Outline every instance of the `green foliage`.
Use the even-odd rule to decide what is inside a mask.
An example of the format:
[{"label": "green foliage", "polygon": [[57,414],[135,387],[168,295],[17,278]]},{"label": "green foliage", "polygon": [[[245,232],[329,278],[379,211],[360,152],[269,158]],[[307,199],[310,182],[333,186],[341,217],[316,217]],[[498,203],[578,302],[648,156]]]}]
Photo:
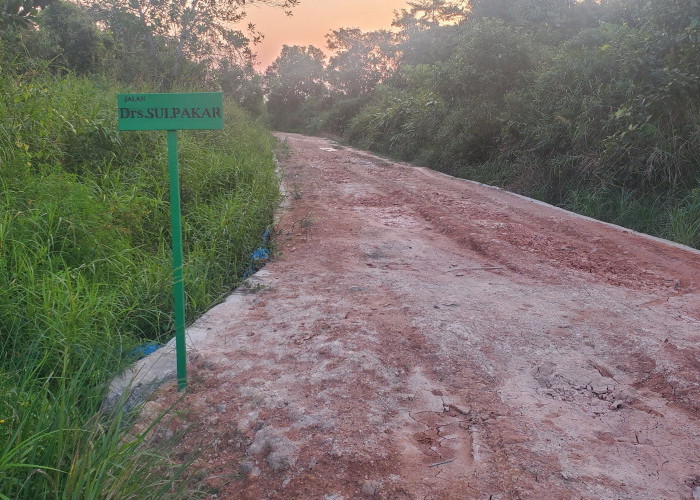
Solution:
[{"label": "green foliage", "polygon": [[573,190],[568,193],[564,206],[569,209],[585,215],[633,229],[637,231],[660,236],[696,248],[700,247],[700,189],[694,189],[685,197],[678,199],[671,199],[660,196],[641,196],[636,192],[620,188],[613,187],[587,191]]},{"label": "green foliage", "polygon": [[[238,53],[249,60],[252,55],[249,47],[250,39],[259,40],[262,35],[250,24],[247,35],[235,26],[246,17],[246,0],[213,0],[204,2],[184,0],[153,1],[145,0],[92,0],[93,8],[112,30],[123,30],[124,26],[117,23],[128,19],[136,21],[152,60],[162,68],[169,68],[166,84],[173,85],[182,79],[182,65],[189,61],[200,60],[208,67],[216,61],[211,55],[218,53]],[[290,15],[292,8],[298,4],[298,0],[247,0],[248,7],[254,4],[264,4],[283,8]],[[133,29],[133,23],[128,26]]]},{"label": "green foliage", "polygon": [[416,0],[418,1],[408,2],[408,9],[402,9],[397,13],[392,25],[401,29],[405,36],[410,37],[421,31],[427,31],[448,24],[456,24],[465,19],[470,8],[469,2],[462,0]]},{"label": "green foliage", "polygon": [[[29,60],[18,61],[0,47],[0,60],[4,66],[0,78],[0,307],[0,494],[10,498],[148,498],[162,495],[177,484],[177,470],[147,443],[147,434],[124,435],[126,414],[100,415],[99,410],[108,380],[130,360],[130,350],[145,339],[165,341],[173,330],[167,165],[164,133],[154,132],[117,132],[115,106],[117,89],[105,79],[56,75]],[[270,136],[236,106],[227,105],[225,131],[180,133],[180,156],[184,228],[187,317],[193,319],[218,301],[236,285],[271,218],[279,196]]]},{"label": "green foliage", "polygon": [[583,29],[595,26],[601,14],[601,8],[599,2],[592,0],[470,0],[472,18],[477,20],[490,19],[498,19],[511,26],[525,27],[529,32],[538,32],[546,38],[553,40],[563,40],[575,35]]},{"label": "green foliage", "polygon": [[502,21],[486,20],[475,24],[463,31],[457,45],[450,58],[446,62],[436,64],[437,72],[433,85],[445,98],[456,99],[478,97],[498,102],[508,90],[522,86],[525,82],[523,74],[531,68],[528,37],[521,29],[506,26]]},{"label": "green foliage", "polygon": [[[127,82],[129,91],[156,91],[163,83],[162,66],[174,64],[177,54],[171,38],[144,25],[139,17],[125,10],[101,11],[103,24],[96,24],[94,12],[57,0],[37,12],[16,10],[11,20],[4,9],[0,34],[0,498],[159,498],[165,495],[190,498],[180,479],[183,465],[175,465],[168,459],[168,446],[146,431],[131,430],[131,417],[119,406],[107,416],[100,409],[108,381],[131,359],[130,351],[145,340],[167,341],[173,330],[169,200],[164,134],[156,132],[120,133],[116,130],[116,81]],[[226,130],[214,132],[181,132],[179,141],[183,206],[187,319],[193,319],[221,299],[240,279],[276,207],[278,192],[271,138],[237,106],[226,104]],[[179,60],[181,91],[197,90],[192,84],[218,80],[229,102],[238,102],[256,115],[263,115],[261,80],[248,66],[224,65],[219,78],[212,78],[205,61]]]},{"label": "green foliage", "polygon": [[361,95],[356,97],[332,96],[322,101],[322,109],[310,117],[305,127],[305,132],[318,134],[322,132],[336,136],[341,136],[348,129],[351,121],[371,99],[371,95]]},{"label": "green foliage", "polygon": [[264,116],[266,112],[264,101],[264,94],[262,86],[262,76],[255,71],[250,63],[244,66],[238,65],[227,59],[221,62],[221,68],[216,74],[216,78],[225,97],[235,101],[245,110],[253,116],[258,117]]},{"label": "green foliage", "polygon": [[402,9],[397,13],[392,25],[400,30],[396,37],[396,48],[392,50],[399,53],[399,64],[412,66],[433,64],[449,58],[457,44],[460,31],[458,25],[466,20],[469,9],[468,2],[460,0],[421,0],[408,3],[408,9]]},{"label": "green foliage", "polygon": [[83,74],[101,70],[108,48],[111,44],[111,40],[108,34],[103,34],[97,27],[93,18],[84,10],[74,4],[59,0],[55,0],[49,6],[42,10],[37,20],[41,29],[36,32],[28,34],[26,43],[30,45],[35,38],[47,38],[47,44],[35,48],[34,52],[37,56],[52,59],[54,65],[59,65]]},{"label": "green foliage", "polygon": [[[157,36],[146,27],[134,13],[119,9],[106,9],[95,6],[88,12],[96,19],[105,25],[109,29],[103,30],[103,35],[111,37],[111,52],[108,56],[108,61],[103,70],[112,80],[141,85],[150,81],[156,88],[162,84],[166,72],[163,67],[165,62],[161,60],[160,54],[165,50],[167,41]],[[186,64],[184,79],[190,76],[187,71],[193,64]]]},{"label": "green foliage", "polygon": [[130,427],[129,416],[121,408],[107,416],[98,412],[103,392],[94,382],[94,370],[113,362],[115,357],[96,352],[94,361],[86,362],[76,370],[65,370],[38,381],[30,366],[24,371],[8,373],[0,369],[0,496],[4,498],[29,499],[42,498],[159,498],[166,492],[178,497],[183,490],[178,479],[183,466],[175,464],[167,455],[173,444],[161,445],[157,451],[153,444],[152,428],[124,435],[124,431]]},{"label": "green foliage", "polygon": [[301,130],[314,112],[320,109],[320,104],[327,94],[326,85],[324,81],[324,53],[319,49],[312,46],[305,47],[284,45],[280,55],[267,70],[265,76],[268,100],[268,109],[271,115],[273,128],[279,130]]},{"label": "green foliage", "polygon": [[409,90],[398,93],[382,88],[378,93],[378,99],[363,109],[358,116],[353,119],[347,133],[349,138],[356,141],[365,148],[373,149],[402,158],[414,158],[426,140],[430,140],[441,122],[439,118],[429,123],[424,120],[425,116],[444,116],[446,112],[444,104],[436,93],[423,90],[413,91]]},{"label": "green foliage", "polygon": [[326,36],[328,48],[336,52],[327,65],[327,77],[334,94],[339,94],[345,97],[357,97],[372,91],[378,83],[387,77],[394,62],[392,40],[392,34],[387,31],[379,31],[364,33],[357,28],[343,28],[331,32]]},{"label": "green foliage", "polygon": [[700,188],[696,188],[690,192],[687,196],[669,210],[667,212],[663,234],[670,239],[696,248],[700,248]]}]

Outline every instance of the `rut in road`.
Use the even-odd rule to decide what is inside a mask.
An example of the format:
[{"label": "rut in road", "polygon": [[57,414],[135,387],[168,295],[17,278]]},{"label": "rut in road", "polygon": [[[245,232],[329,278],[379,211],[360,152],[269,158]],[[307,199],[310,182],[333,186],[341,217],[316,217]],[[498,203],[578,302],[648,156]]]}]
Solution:
[{"label": "rut in road", "polygon": [[[279,134],[290,150],[282,162],[289,204],[280,211],[276,234],[278,256],[242,290],[198,320],[194,327],[209,333],[190,353],[191,382],[181,408],[158,432],[159,438],[189,428],[179,447],[182,458],[196,453],[192,477],[217,498],[431,498],[692,498],[700,489],[700,253],[584,218],[509,193],[386,160],[318,138]],[[144,424],[178,397],[174,384],[161,389],[141,413]]]}]

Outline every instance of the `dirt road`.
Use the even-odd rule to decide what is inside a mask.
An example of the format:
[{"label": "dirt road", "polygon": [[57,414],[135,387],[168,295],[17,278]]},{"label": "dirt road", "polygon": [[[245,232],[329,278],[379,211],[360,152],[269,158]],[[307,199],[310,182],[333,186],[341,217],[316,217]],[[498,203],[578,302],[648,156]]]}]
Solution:
[{"label": "dirt road", "polygon": [[[693,499],[700,489],[700,253],[644,237],[497,190],[388,161],[316,138],[280,133],[291,149],[283,164],[289,206],[281,211],[277,229],[278,255],[252,282],[251,289],[212,310],[194,326],[210,332],[190,355],[191,387],[169,431],[192,427],[182,443],[183,456],[209,443],[195,463],[205,488],[220,498],[327,499],[606,498]],[[174,386],[167,386],[146,407],[145,415],[153,414],[177,397]]]}]

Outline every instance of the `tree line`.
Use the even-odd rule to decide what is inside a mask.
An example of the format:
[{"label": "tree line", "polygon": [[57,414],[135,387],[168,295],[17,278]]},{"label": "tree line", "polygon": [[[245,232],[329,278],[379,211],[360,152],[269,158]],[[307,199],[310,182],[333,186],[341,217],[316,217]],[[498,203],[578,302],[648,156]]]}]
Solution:
[{"label": "tree line", "polygon": [[366,32],[353,28],[336,29],[327,35],[328,59],[318,47],[286,46],[265,73],[267,107],[273,128],[335,136],[355,145],[456,175],[499,185],[582,213],[698,247],[700,243],[700,45],[700,3],[695,0],[415,0],[395,15],[392,30]]}]

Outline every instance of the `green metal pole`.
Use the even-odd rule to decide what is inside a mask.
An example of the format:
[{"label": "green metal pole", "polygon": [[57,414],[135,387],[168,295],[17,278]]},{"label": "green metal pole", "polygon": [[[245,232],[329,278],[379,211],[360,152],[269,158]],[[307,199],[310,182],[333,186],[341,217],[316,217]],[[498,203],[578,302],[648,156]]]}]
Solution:
[{"label": "green metal pole", "polygon": [[176,345],[177,369],[178,390],[180,391],[186,388],[187,382],[186,357],[185,326],[185,301],[183,267],[183,253],[180,192],[177,147],[177,131],[168,129],[167,134],[171,208],[171,230],[172,234],[174,301]]}]

